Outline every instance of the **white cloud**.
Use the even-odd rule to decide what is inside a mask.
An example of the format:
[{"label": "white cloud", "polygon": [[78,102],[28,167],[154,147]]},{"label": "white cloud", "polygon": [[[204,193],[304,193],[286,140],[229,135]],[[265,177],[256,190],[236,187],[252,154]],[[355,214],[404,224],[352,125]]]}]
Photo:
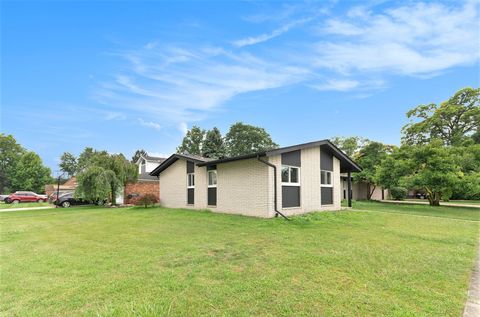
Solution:
[{"label": "white cloud", "polygon": [[325,40],[316,44],[315,49],[317,53],[314,63],[316,67],[328,68],[344,73],[359,71],[387,72],[404,75],[422,75],[440,72],[452,67],[472,64],[478,61],[479,55],[478,41],[479,37],[478,8],[476,2],[466,2],[462,7],[451,7],[437,3],[418,3],[390,9],[375,14],[369,11],[358,9],[352,9],[347,17],[331,19],[327,21],[320,35],[325,36],[334,36],[337,40]]},{"label": "white cloud", "polygon": [[318,90],[326,90],[343,91],[347,91],[352,89],[358,87],[359,83],[358,81],[354,80],[338,80],[332,79],[334,80],[327,80],[325,83],[321,84],[315,84],[310,86]]},{"label": "white cloud", "polygon": [[150,121],[146,121],[143,119],[139,118],[137,121],[139,124],[145,127],[152,128],[158,130],[162,129],[161,128],[161,125],[155,122]]},{"label": "white cloud", "polygon": [[178,127],[179,131],[183,134],[181,135],[186,135],[188,131],[188,127],[186,122],[182,122],[180,123],[179,123]]},{"label": "white cloud", "polygon": [[264,42],[281,35],[284,33],[288,32],[291,28],[299,26],[309,22],[314,19],[310,16],[309,18],[305,18],[292,21],[277,29],[269,33],[265,33],[254,37],[248,37],[243,39],[237,40],[232,43],[234,46],[241,47],[248,46]]}]

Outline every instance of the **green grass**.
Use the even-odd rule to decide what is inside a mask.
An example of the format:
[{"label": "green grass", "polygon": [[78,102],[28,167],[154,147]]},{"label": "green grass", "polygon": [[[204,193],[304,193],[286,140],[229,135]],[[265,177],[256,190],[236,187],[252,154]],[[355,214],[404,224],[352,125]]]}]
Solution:
[{"label": "green grass", "polygon": [[[441,200],[440,204],[446,203],[457,204],[477,205],[480,205],[480,200],[450,200],[446,202],[442,201]],[[428,203],[428,200],[424,199],[405,199],[405,201],[421,202]]]},{"label": "green grass", "polygon": [[52,206],[52,205],[47,202],[43,202],[21,203],[16,204],[10,203],[12,204],[7,204],[3,202],[0,202],[0,210],[2,209],[21,208],[41,207]]},{"label": "green grass", "polygon": [[435,207],[427,205],[418,205],[410,204],[378,202],[358,201],[353,201],[352,206],[354,209],[361,210],[377,211],[395,213],[409,214],[447,218],[480,221],[480,209],[475,208],[444,206]]},{"label": "green grass", "polygon": [[436,217],[420,217],[394,212],[324,212],[295,218],[289,222],[279,219],[267,220],[202,212],[156,208],[107,209],[97,208],[59,209],[0,213],[1,241],[0,316],[320,316],[460,316],[464,304],[479,233],[479,222]]}]

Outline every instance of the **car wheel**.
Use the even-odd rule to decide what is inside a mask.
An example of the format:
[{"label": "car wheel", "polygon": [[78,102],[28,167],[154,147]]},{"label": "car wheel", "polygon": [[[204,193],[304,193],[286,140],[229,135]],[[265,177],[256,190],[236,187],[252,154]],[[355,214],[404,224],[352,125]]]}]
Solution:
[{"label": "car wheel", "polygon": [[14,204],[19,204],[20,202],[20,201],[16,199],[11,202]]},{"label": "car wheel", "polygon": [[37,202],[39,203],[44,202],[46,201],[42,199],[38,199]]},{"label": "car wheel", "polygon": [[63,206],[61,207],[67,208],[71,206],[70,202],[66,201],[64,201],[61,205]]}]

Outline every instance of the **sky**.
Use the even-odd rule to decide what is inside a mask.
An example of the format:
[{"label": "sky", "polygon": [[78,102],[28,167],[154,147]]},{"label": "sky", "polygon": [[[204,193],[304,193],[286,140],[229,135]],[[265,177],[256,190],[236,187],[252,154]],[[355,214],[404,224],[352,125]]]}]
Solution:
[{"label": "sky", "polygon": [[25,148],[35,151],[52,170],[58,170],[59,157],[65,150],[77,155],[87,146],[131,157],[136,149],[145,149],[150,155],[169,156],[181,142],[186,130],[194,125],[209,129],[216,126],[225,134],[231,124],[240,121],[265,128],[279,145],[285,146],[339,136],[359,136],[391,144],[400,144],[400,128],[407,123],[406,112],[419,104],[441,103],[463,87],[479,87],[479,2],[475,1],[375,1],[263,1],[53,1],[47,2],[1,1],[0,131],[14,136]]}]

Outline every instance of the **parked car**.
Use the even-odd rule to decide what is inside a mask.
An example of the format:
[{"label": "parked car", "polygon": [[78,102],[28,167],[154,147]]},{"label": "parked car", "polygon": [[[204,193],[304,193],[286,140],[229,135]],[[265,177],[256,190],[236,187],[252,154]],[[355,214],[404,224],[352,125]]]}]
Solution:
[{"label": "parked car", "polygon": [[5,199],[8,198],[9,195],[0,195],[0,200],[1,202],[5,202]]},{"label": "parked car", "polygon": [[94,202],[86,200],[79,198],[75,198],[73,193],[67,193],[63,195],[61,195],[58,199],[53,202],[56,206],[67,208],[71,206],[78,205],[93,205],[91,204],[101,205],[105,204],[105,201],[100,201]]},{"label": "parked car", "polygon": [[[57,200],[57,193],[56,191],[52,193],[48,196],[48,201],[51,202],[55,202],[53,201]],[[69,193],[72,193],[72,191],[60,191],[58,197],[59,195],[59,197]]]},{"label": "parked car", "polygon": [[14,193],[9,195],[5,200],[6,203],[15,203],[13,204],[24,202],[46,202],[48,198],[47,195],[43,195],[28,191],[18,191]]}]

